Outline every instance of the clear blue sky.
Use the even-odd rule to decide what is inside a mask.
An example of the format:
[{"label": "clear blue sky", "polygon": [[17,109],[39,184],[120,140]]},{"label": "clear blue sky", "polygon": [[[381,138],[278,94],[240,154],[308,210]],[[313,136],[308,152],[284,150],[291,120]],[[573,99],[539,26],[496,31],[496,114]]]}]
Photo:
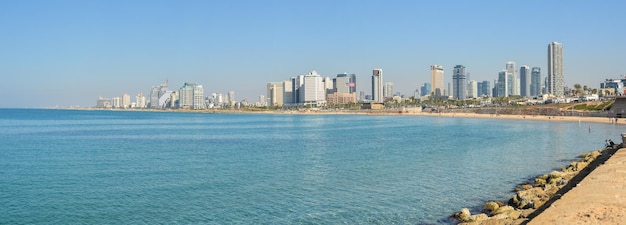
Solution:
[{"label": "clear blue sky", "polygon": [[247,97],[250,102],[258,101],[258,95],[264,95],[267,82],[284,80],[314,69],[324,76],[332,77],[344,72],[357,74],[357,90],[371,92],[371,69],[383,68],[385,82],[394,82],[396,91],[409,95],[424,82],[430,82],[429,69],[430,64],[442,64],[446,70],[446,81],[450,82],[452,66],[459,64],[465,65],[473,80],[494,80],[507,61],[515,61],[517,65],[539,66],[546,75],[547,47],[550,42],[557,41],[563,44],[566,85],[571,86],[576,83],[596,87],[606,78],[616,78],[626,73],[626,1],[365,1],[286,1],[154,1],[80,0],[74,1],[8,0],[0,2],[0,83],[1,107],[94,106],[98,97],[115,97],[127,93],[133,97],[140,92],[148,94],[151,87],[169,80],[171,89],[178,89],[185,81],[203,84],[206,93],[235,91],[237,100]]}]

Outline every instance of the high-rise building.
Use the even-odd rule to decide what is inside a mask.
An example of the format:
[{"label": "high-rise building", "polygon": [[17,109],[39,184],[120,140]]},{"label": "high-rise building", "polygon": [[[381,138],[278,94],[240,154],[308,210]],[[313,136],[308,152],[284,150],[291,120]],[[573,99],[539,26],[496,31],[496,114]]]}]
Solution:
[{"label": "high-rise building", "polygon": [[531,96],[530,94],[531,72],[529,66],[525,65],[521,66],[519,71],[520,83],[520,96],[524,97],[528,97]]},{"label": "high-rise building", "polygon": [[203,92],[204,92],[202,85],[198,85],[194,83],[185,82],[183,86],[179,90],[179,107],[185,109],[205,109],[205,104]]},{"label": "high-rise building", "polygon": [[267,94],[265,97],[269,98],[268,102],[268,106],[282,106],[284,101],[283,96],[284,92],[283,87],[283,82],[268,82],[267,85]]},{"label": "high-rise building", "polygon": [[509,80],[509,77],[506,70],[499,72],[498,76],[497,85],[497,96],[493,96],[496,97],[508,97],[510,92]]},{"label": "high-rise building", "polygon": [[327,76],[328,77],[323,78],[322,80],[324,89],[326,93],[330,93],[333,92],[334,88],[334,80]]},{"label": "high-rise building", "polygon": [[533,96],[538,96],[542,94],[541,91],[541,72],[540,67],[532,67],[531,75],[530,90],[530,95]]},{"label": "high-rise building", "polygon": [[355,93],[356,95],[356,76],[355,74],[351,74],[349,75],[350,79],[350,84],[349,82],[350,89],[350,93]]},{"label": "high-rise building", "polygon": [[431,71],[432,96],[442,96],[445,94],[444,83],[444,70],[443,66],[439,65],[431,65],[430,71]]},{"label": "high-rise building", "polygon": [[135,106],[138,108],[145,108],[146,106],[146,99],[144,95],[143,97],[143,93],[139,93],[136,97],[136,102]]},{"label": "high-rise building", "polygon": [[519,90],[520,88],[519,83],[519,79],[516,72],[515,66],[515,62],[506,62],[507,81],[508,81],[507,85],[508,91],[508,95],[520,95],[520,91]]},{"label": "high-rise building", "polygon": [[351,79],[348,75],[344,73],[345,74],[337,74],[337,76],[338,77],[334,78],[333,87],[334,92],[339,93],[352,93],[350,85],[351,83],[350,79]]},{"label": "high-rise building", "polygon": [[385,82],[383,89],[383,96],[386,97],[393,97],[394,86],[392,82]]},{"label": "high-rise building", "polygon": [[375,69],[373,70],[372,81],[372,101],[374,102],[383,103],[384,100],[383,95],[383,73],[382,69]]},{"label": "high-rise building", "polygon": [[125,93],[124,93],[122,97],[122,108],[130,108],[131,104],[131,99],[129,94]]},{"label": "high-rise building", "polygon": [[475,80],[471,80],[468,82],[467,89],[467,97],[470,98],[475,98],[479,96],[478,93],[478,82],[475,81]]},{"label": "high-rise building", "polygon": [[294,98],[292,81],[290,78],[290,80],[286,80],[282,82],[283,88],[283,105],[291,105],[296,103]]},{"label": "high-rise building", "polygon": [[302,97],[303,93],[302,94],[303,90],[301,89],[304,83],[304,75],[298,75],[300,76],[293,77],[291,78],[291,82],[292,88],[291,86],[292,97],[293,95],[292,100],[293,100],[292,104],[299,104],[303,103]]},{"label": "high-rise building", "polygon": [[478,95],[480,96],[486,96],[490,97],[492,96],[491,89],[489,81],[486,80],[482,82],[482,89],[481,87],[482,93]]},{"label": "high-rise building", "polygon": [[325,101],[326,93],[324,83],[321,76],[315,71],[312,71],[308,74],[303,76],[304,78],[304,82],[301,89],[302,99],[302,103],[309,105],[318,106],[326,104],[326,99]]},{"label": "high-rise building", "polygon": [[235,96],[235,92],[233,91],[229,91],[228,94],[228,102],[232,105],[234,105],[236,103]]},{"label": "high-rise building", "polygon": [[563,59],[562,44],[557,42],[551,42],[548,47],[548,73],[547,77],[548,79],[547,92],[557,97],[564,97],[564,84],[563,63]]},{"label": "high-rise building", "polygon": [[453,91],[452,95],[454,100],[465,100],[466,96],[466,90],[467,86],[466,79],[466,70],[465,66],[461,65],[456,65],[453,70]]},{"label": "high-rise building", "polygon": [[431,94],[431,84],[429,83],[424,83],[420,88],[420,96],[432,95]]}]

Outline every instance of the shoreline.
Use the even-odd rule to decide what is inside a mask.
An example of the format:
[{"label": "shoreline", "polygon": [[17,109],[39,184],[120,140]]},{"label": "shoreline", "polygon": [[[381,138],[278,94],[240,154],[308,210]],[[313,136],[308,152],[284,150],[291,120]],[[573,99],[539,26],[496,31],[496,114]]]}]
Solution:
[{"label": "shoreline", "polygon": [[557,116],[535,115],[490,114],[473,113],[461,112],[463,113],[451,112],[438,113],[424,112],[408,112],[385,110],[381,111],[373,110],[366,111],[352,110],[323,111],[307,110],[298,111],[292,110],[285,111],[271,110],[261,110],[257,111],[247,110],[179,110],[143,109],[106,109],[84,108],[79,108],[75,109],[51,109],[54,110],[72,110],[95,111],[108,111],[141,112],[168,112],[218,114],[263,114],[286,115],[361,115],[384,116],[414,116],[464,118],[494,119],[515,120],[547,121],[552,122],[583,122],[626,125],[626,119],[619,118],[617,119],[606,117],[572,116]]},{"label": "shoreline", "polygon": [[[607,224],[619,224],[626,216],[626,196],[621,196],[622,190],[625,186],[619,184],[626,181],[626,164],[620,161],[626,158],[626,150],[623,143],[584,153],[579,156],[582,160],[574,161],[559,171],[552,171],[551,173],[538,176],[533,181],[521,183],[517,186],[511,199],[506,203],[498,201],[491,201],[484,204],[479,214],[472,214],[468,208],[464,208],[451,216],[459,224],[465,225],[484,224],[513,224],[517,225],[536,224],[588,224],[589,222]],[[611,188],[605,189],[607,181],[612,184],[616,184]],[[622,174],[616,178],[612,174],[621,170]],[[615,154],[620,154],[619,159],[610,160]],[[589,209],[589,203],[595,203],[593,208]],[[603,166],[611,163],[613,168],[605,169],[612,166]],[[598,168],[606,170],[599,172]],[[585,188],[579,188],[583,183]],[[555,209],[558,204],[559,210]],[[587,221],[582,223],[578,221]]]}]

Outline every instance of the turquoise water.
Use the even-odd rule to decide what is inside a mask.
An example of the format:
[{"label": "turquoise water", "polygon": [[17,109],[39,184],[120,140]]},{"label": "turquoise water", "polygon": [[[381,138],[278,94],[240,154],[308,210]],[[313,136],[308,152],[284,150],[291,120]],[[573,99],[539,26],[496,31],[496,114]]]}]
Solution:
[{"label": "turquoise water", "polygon": [[316,224],[450,224],[447,216],[464,207],[480,206],[487,200],[508,200],[515,185],[532,177],[566,165],[580,153],[600,148],[607,138],[618,140],[623,127],[607,124],[523,121],[406,116],[331,115],[265,115],[98,111],[33,110],[0,109],[0,224]]}]

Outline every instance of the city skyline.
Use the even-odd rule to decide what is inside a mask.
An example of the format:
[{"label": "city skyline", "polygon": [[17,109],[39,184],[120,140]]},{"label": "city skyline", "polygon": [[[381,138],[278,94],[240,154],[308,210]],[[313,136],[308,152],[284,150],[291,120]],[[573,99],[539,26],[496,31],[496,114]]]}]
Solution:
[{"label": "city skyline", "polygon": [[[619,1],[608,1],[598,5],[576,0],[568,3],[535,1],[511,2],[495,4],[454,1],[437,2],[315,1],[284,2],[280,1],[250,1],[216,2],[192,1],[182,3],[163,1],[19,1],[0,3],[0,27],[6,35],[0,36],[0,73],[4,79],[0,84],[0,94],[12,97],[0,103],[1,108],[92,106],[98,96],[113,97],[128,93],[133,96],[139,93],[149,96],[153,84],[166,80],[177,86],[192,82],[203,85],[205,94],[236,92],[239,100],[246,98],[250,101],[266,94],[266,83],[294,76],[304,71],[315,70],[325,77],[345,72],[359,76],[356,92],[370,93],[372,67],[385,70],[384,82],[394,82],[394,91],[409,96],[424,83],[431,82],[430,65],[441,65],[450,72],[455,65],[465,65],[472,81],[496,80],[503,64],[509,61],[540,68],[544,78],[548,75],[546,45],[555,41],[563,44],[563,70],[565,86],[571,87],[576,83],[597,88],[604,78],[617,78],[626,72],[623,54],[626,48],[621,42],[626,31],[618,29],[620,10],[626,3]],[[528,30],[507,36],[499,34],[511,26]],[[502,10],[518,16],[532,11],[533,16],[523,17],[514,16],[500,17]],[[452,81],[451,72],[444,74],[444,90]]]}]

